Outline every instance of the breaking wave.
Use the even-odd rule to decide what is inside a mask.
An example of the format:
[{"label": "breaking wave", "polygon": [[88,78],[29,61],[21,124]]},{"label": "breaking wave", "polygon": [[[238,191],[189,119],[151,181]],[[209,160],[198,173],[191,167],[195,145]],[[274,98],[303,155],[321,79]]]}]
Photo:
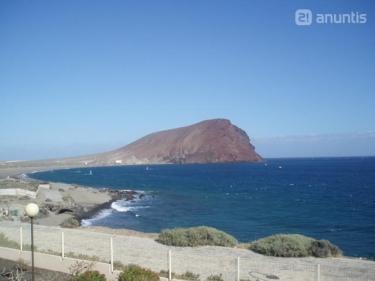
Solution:
[{"label": "breaking wave", "polygon": [[100,211],[97,214],[91,218],[87,219],[83,219],[81,222],[81,226],[86,227],[91,225],[95,222],[104,218],[107,217],[112,214],[113,210],[111,209],[104,209]]},{"label": "breaking wave", "polygon": [[[101,210],[95,215],[91,218],[87,219],[83,219],[81,222],[81,226],[86,227],[92,225],[96,222],[105,218],[109,216],[115,212],[125,213],[128,212],[132,213],[135,217],[139,217],[140,216],[136,211],[140,209],[147,208],[151,207],[147,205],[144,205],[144,201],[147,201],[147,196],[141,191],[136,191],[140,193],[137,197],[132,200],[121,199],[113,202],[111,204],[111,208]],[[140,194],[144,195],[141,198]]]},{"label": "breaking wave", "polygon": [[140,205],[137,201],[129,201],[125,200],[121,199],[123,200],[118,200],[114,202],[111,204],[111,208],[118,212],[129,212],[144,208],[148,208],[149,206]]}]

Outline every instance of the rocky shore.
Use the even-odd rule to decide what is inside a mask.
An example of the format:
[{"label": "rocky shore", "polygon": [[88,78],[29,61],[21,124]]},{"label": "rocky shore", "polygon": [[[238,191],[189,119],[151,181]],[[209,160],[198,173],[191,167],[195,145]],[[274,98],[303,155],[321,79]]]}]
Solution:
[{"label": "rocky shore", "polygon": [[82,186],[71,184],[48,182],[41,182],[24,176],[7,177],[0,180],[0,190],[9,192],[15,188],[24,190],[31,191],[30,196],[6,195],[0,196],[0,220],[21,221],[27,220],[23,213],[24,206],[28,203],[33,202],[38,204],[40,208],[40,213],[35,222],[42,225],[70,227],[79,227],[81,220],[90,218],[102,209],[109,208],[114,201],[119,200],[127,200],[131,201],[143,195],[135,191],[129,190],[114,190],[106,188],[95,188]]}]

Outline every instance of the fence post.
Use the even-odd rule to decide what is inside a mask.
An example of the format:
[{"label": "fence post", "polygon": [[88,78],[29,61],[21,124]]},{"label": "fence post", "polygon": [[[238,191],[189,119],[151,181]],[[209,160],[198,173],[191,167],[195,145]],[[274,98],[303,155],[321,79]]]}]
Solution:
[{"label": "fence post", "polygon": [[320,264],[317,264],[317,270],[316,273],[317,275],[316,278],[317,276],[316,280],[318,281],[322,280],[320,278]]},{"label": "fence post", "polygon": [[65,256],[64,247],[64,232],[61,232],[61,256],[63,260]]},{"label": "fence post", "polygon": [[172,279],[172,253],[170,249],[168,252],[168,269],[169,267],[168,271],[169,275],[168,276],[168,280],[171,281]]},{"label": "fence post", "polygon": [[20,252],[24,251],[23,250],[23,230],[21,225],[20,230]]},{"label": "fence post", "polygon": [[113,259],[114,255],[113,250],[113,238],[111,235],[110,240],[110,270],[112,274],[114,270],[114,263]]},{"label": "fence post", "polygon": [[237,276],[236,281],[240,281],[240,257],[237,257]]}]

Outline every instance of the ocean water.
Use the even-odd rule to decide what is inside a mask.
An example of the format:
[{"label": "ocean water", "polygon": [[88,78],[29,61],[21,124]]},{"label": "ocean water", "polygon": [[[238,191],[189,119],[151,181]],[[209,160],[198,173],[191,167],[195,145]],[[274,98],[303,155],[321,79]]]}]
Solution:
[{"label": "ocean water", "polygon": [[304,159],[268,159],[261,163],[219,164],[163,165],[85,168],[77,169],[56,170],[31,174],[30,176],[41,180],[73,183],[97,187],[106,187],[116,189],[130,189],[144,192],[145,196],[130,202],[121,200],[112,203],[111,208],[100,211],[92,218],[84,221],[83,225],[98,225],[116,228],[128,228],[146,232],[156,232],[167,228],[205,225],[215,227],[231,234],[243,242],[278,233],[298,233],[321,239],[327,239],[340,246],[346,255],[375,259],[375,158],[326,158]]}]

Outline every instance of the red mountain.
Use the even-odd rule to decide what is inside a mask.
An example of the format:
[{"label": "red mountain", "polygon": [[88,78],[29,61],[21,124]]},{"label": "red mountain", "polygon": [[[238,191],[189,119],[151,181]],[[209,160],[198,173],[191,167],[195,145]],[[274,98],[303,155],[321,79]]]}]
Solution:
[{"label": "red mountain", "polygon": [[97,155],[94,161],[88,161],[92,164],[108,165],[133,164],[183,163],[208,163],[258,161],[262,159],[255,151],[246,132],[232,124],[229,120],[223,119],[214,119],[200,122],[189,126],[152,133],[142,138],[119,149],[105,153]]}]

